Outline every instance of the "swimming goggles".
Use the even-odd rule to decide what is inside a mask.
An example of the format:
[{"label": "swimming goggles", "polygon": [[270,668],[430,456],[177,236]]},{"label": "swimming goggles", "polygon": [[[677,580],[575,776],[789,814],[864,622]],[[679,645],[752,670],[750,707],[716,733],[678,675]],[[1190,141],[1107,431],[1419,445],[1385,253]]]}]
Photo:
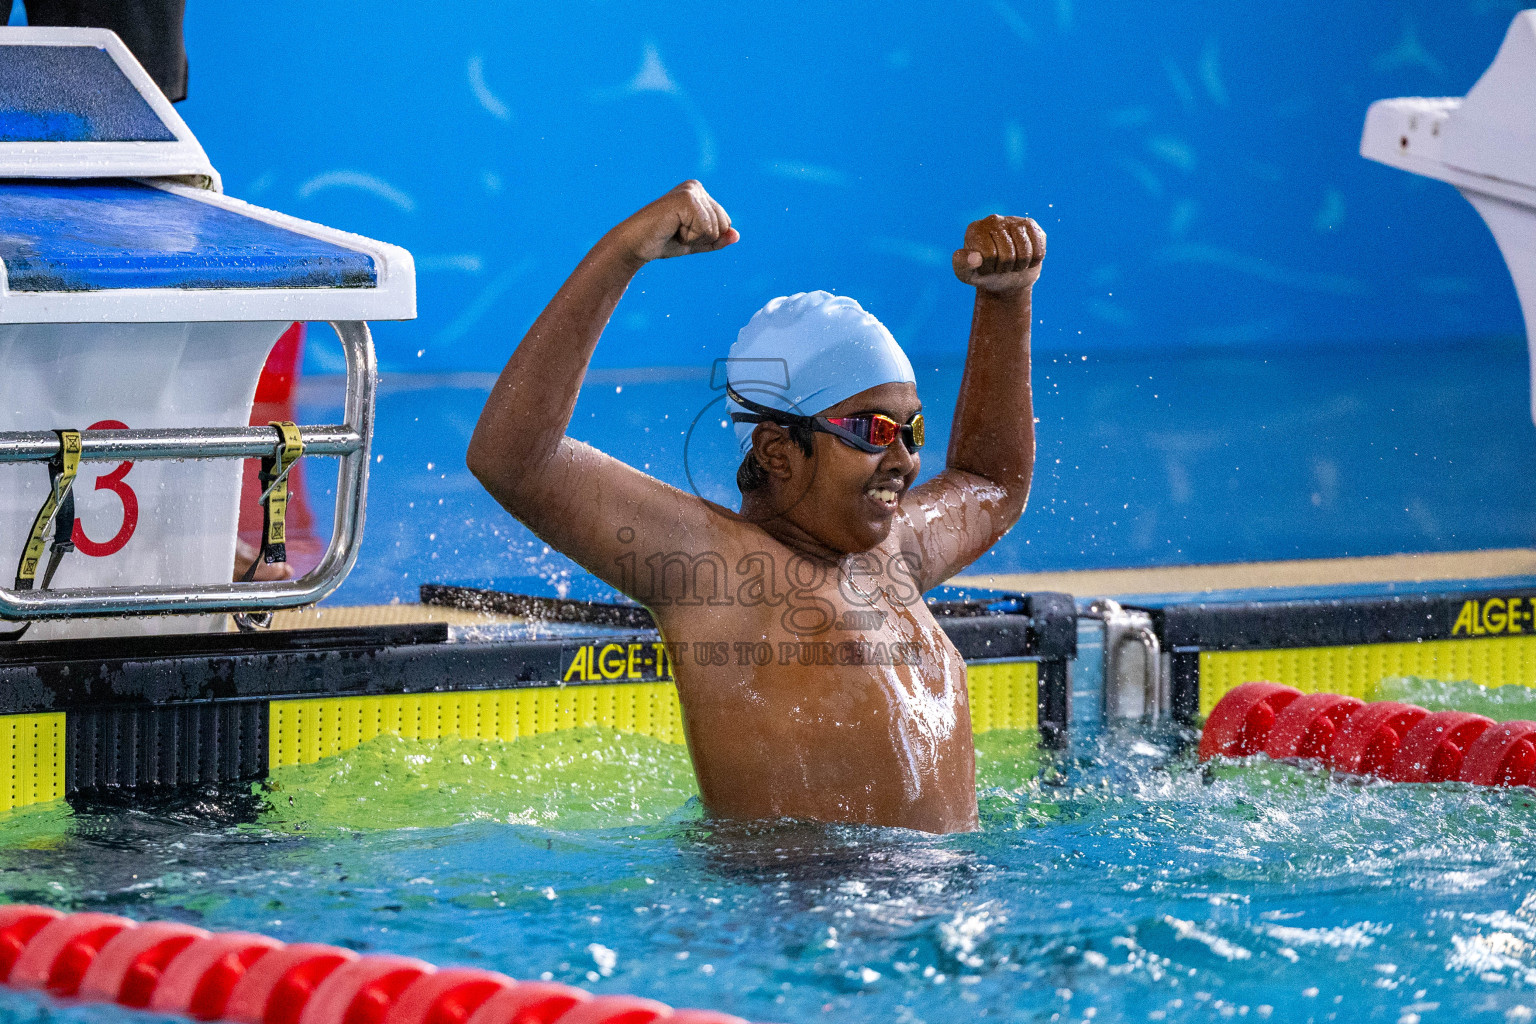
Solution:
[{"label": "swimming goggles", "polygon": [[802,425],[814,430],[830,434],[859,450],[873,454],[882,453],[900,437],[909,452],[916,452],[924,445],[924,417],[919,411],[907,425],[881,413],[868,413],[846,417],[803,416],[765,406],[746,399],[728,385],[726,390],[730,398],[750,412],[732,412],[731,421],[738,423],[772,422],[782,425]]}]

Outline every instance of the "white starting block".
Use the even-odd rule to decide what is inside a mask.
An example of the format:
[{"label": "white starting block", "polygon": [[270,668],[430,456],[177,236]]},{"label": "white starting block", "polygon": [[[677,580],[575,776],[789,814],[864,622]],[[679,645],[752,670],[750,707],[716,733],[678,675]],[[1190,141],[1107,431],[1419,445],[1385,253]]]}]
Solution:
[{"label": "white starting block", "polygon": [[1536,9],[1517,13],[1492,64],[1464,98],[1399,98],[1374,102],[1368,110],[1361,146],[1362,156],[1455,185],[1484,219],[1493,234],[1514,281],[1522,309],[1533,360],[1532,415],[1536,419]]},{"label": "white starting block", "polygon": [[[91,29],[0,28],[0,619],[43,620],[26,638],[223,629],[225,612],[263,612],[317,602],[338,586],[355,561],[363,525],[376,368],[366,320],[415,317],[414,266],[406,250],[255,207],[222,194],[219,176],[187,127],[113,32]],[[333,536],[319,565],[300,580],[232,583],[243,458],[267,458],[274,476],[299,452],[340,458]],[[331,321],[342,341],[348,368],[344,424],[285,428],[248,425],[258,379],[272,345],[293,321]],[[286,484],[278,483],[268,504],[266,540],[281,542]],[[80,622],[79,618],[170,615],[193,617]]]}]

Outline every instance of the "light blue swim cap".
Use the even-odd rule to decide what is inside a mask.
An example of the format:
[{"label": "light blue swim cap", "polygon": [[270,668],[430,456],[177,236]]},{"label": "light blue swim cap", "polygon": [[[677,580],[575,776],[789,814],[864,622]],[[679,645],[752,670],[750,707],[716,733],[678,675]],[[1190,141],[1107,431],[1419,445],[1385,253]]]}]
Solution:
[{"label": "light blue swim cap", "polygon": [[[916,383],[911,363],[887,328],[854,299],[818,290],[775,298],[758,311],[740,332],[726,363],[726,379],[731,388],[751,402],[804,416],[817,414],[862,391],[885,383]],[[733,424],[743,452],[750,448],[754,423]],[[747,412],[735,401],[727,398],[728,412]]]}]

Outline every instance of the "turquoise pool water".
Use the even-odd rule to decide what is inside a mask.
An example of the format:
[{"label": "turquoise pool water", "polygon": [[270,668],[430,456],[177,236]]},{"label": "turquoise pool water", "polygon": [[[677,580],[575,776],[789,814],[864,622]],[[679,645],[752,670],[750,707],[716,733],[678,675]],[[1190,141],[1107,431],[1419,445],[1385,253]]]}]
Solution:
[{"label": "turquoise pool water", "polygon": [[[702,818],[682,748],[597,734],[524,745],[378,743],[322,765],[278,774],[269,788],[144,809],[42,807],[0,819],[0,897],[401,953],[725,1010],[759,1021],[1381,1020],[1423,1024],[1463,1016],[1521,1022],[1536,1011],[1536,818],[1530,793],[1356,783],[1273,763],[1201,769],[1170,735],[1080,731],[1070,757],[1046,761],[1019,735],[981,736],[983,830],[944,839],[900,831],[779,824],[721,827]],[[1439,349],[1293,350],[1251,355],[1041,354],[1037,361],[1041,459],[1030,512],[982,566],[1001,571],[1528,545],[1534,457],[1521,347],[1491,342]],[[505,518],[462,468],[462,453],[487,383],[477,378],[400,377],[385,381],[367,542],[338,604],[413,599],[420,582],[466,582],[585,597],[601,591]],[[588,383],[573,432],[675,483],[684,483],[678,409],[690,418],[712,398],[701,375],[625,372]],[[0,992],[0,1016],[19,1022],[120,1020],[122,1012]],[[1536,717],[1524,693],[1472,693],[1409,683],[1401,696]],[[936,425],[946,424],[959,369],[954,361],[935,364],[924,394]],[[701,450],[707,487],[728,483],[732,460]],[[305,421],[328,420],[322,386],[308,392]],[[311,491],[325,531],[323,481]]]},{"label": "turquoise pool water", "polygon": [[[400,953],[720,1009],[765,1021],[1180,1021],[1529,1020],[1536,1005],[1536,801],[1529,792],[1358,783],[1269,762],[1203,769],[1166,734],[1124,733],[1080,738],[1072,756],[1045,762],[1019,733],[981,736],[982,831],[943,839],[897,830],[817,827],[792,823],[720,826],[702,818],[677,748],[594,736],[507,762],[507,751],[398,743],[316,767],[291,805],[283,781],[252,798],[195,801],[151,811],[38,809],[0,822],[2,896],[74,909],[98,909]],[[360,828],[337,809],[356,800],[382,763],[414,797],[390,801],[391,814],[418,814],[419,827]],[[55,1005],[6,991],[0,1013],[13,1022],[120,1020],[120,1011]],[[616,802],[614,786],[580,788],[580,771],[619,772],[630,781]]]}]

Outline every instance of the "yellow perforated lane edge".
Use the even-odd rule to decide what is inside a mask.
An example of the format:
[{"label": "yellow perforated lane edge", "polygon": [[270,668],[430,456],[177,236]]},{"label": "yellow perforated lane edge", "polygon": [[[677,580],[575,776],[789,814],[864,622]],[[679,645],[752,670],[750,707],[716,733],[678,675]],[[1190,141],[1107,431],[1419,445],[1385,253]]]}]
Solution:
[{"label": "yellow perforated lane edge", "polygon": [[1255,651],[1200,652],[1200,714],[1205,717],[1226,692],[1247,681],[1264,680],[1292,686],[1305,692],[1330,692],[1350,695],[1368,701],[1378,699],[1381,680],[1396,676],[1411,676],[1442,681],[1469,681],[1489,687],[1511,684],[1536,685],[1536,635]]},{"label": "yellow perforated lane edge", "polygon": [[270,708],[270,766],[305,764],[349,750],[383,733],[414,739],[434,739],[455,734],[463,738],[510,741],[524,736],[596,725],[647,735],[669,743],[683,743],[681,713],[673,683],[637,683],[570,687],[550,686],[509,690],[271,701]]},{"label": "yellow perforated lane edge", "polygon": [[[347,751],[383,733],[414,739],[433,739],[452,735],[472,739],[514,740],[520,737],[587,726],[602,726],[647,735],[668,743],[684,743],[681,712],[674,684],[664,682],[534,687],[509,690],[360,697],[273,700],[270,705],[269,755],[271,766],[306,764]],[[1034,729],[1037,723],[1037,664],[1023,661],[980,664],[967,667],[974,732],[996,729]]]},{"label": "yellow perforated lane edge", "polygon": [[65,791],[65,769],[66,715],[61,713],[10,715],[0,716],[0,811],[62,799]]},{"label": "yellow perforated lane edge", "polygon": [[1038,664],[1027,660],[971,664],[967,666],[967,680],[971,706],[972,730],[977,734],[995,730],[1032,730],[1037,728]]}]

